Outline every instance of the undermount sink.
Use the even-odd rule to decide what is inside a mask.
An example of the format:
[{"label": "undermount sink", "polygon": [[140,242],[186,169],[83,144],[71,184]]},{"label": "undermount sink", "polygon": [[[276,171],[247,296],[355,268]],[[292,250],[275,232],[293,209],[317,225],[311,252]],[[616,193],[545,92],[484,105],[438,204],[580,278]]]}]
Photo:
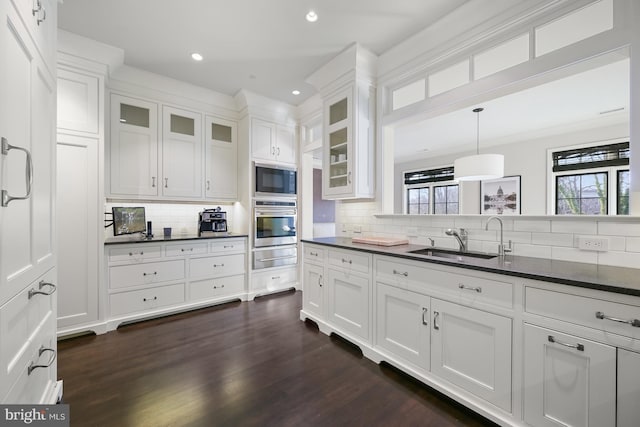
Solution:
[{"label": "undermount sink", "polygon": [[463,252],[454,250],[450,250],[434,248],[424,248],[407,252],[409,253],[428,256],[461,260],[465,258],[488,259],[492,259],[498,256],[494,254],[481,253],[475,252]]}]

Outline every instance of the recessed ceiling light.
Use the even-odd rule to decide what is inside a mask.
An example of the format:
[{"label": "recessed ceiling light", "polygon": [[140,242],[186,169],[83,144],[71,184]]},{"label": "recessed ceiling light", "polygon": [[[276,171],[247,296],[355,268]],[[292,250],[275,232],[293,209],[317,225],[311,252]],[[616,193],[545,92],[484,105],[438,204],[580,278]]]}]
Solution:
[{"label": "recessed ceiling light", "polygon": [[196,61],[201,61],[203,60],[203,56],[201,54],[197,53],[192,53],[191,58]]},{"label": "recessed ceiling light", "polygon": [[294,90],[293,89],[292,94],[298,96],[296,95],[300,95],[301,92],[298,90]]},{"label": "recessed ceiling light", "polygon": [[314,10],[310,10],[306,15],[306,20],[309,22],[315,22],[318,20],[318,16],[316,12]]}]

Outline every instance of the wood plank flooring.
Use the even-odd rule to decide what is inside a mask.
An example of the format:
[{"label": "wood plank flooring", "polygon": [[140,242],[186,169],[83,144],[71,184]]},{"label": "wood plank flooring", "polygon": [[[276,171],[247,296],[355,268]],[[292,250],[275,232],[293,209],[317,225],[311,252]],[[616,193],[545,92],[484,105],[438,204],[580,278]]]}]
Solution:
[{"label": "wood plank flooring", "polygon": [[420,383],[388,366],[376,364],[363,357],[359,351],[343,341],[320,333],[312,322],[300,322],[301,292],[290,292],[243,303],[232,303],[125,326],[104,335],[79,337],[59,342],[58,376],[64,380],[64,403],[70,404],[71,426],[155,426],[471,426],[494,426],[490,422]]}]

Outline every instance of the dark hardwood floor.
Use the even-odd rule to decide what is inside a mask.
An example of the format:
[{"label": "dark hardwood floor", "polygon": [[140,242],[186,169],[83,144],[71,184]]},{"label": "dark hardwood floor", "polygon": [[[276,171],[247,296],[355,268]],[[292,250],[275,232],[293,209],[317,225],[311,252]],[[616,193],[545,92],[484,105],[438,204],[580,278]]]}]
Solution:
[{"label": "dark hardwood floor", "polygon": [[323,335],[312,322],[300,322],[301,292],[290,292],[243,303],[232,303],[125,326],[104,335],[79,337],[59,342],[58,376],[64,380],[64,403],[70,404],[72,426],[415,426],[489,426],[493,424],[424,385],[388,366],[375,364],[362,356],[358,349],[340,339]]}]

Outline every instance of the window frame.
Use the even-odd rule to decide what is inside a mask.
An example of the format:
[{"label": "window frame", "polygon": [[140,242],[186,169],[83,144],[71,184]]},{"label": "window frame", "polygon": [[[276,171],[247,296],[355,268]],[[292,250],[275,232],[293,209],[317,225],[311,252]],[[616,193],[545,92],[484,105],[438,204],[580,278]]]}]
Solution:
[{"label": "window frame", "polygon": [[[403,214],[409,214],[409,203],[408,190],[418,188],[429,188],[429,206],[427,214],[412,214],[415,215],[435,215],[434,194],[434,189],[435,187],[455,185],[458,186],[458,212],[460,209],[460,190],[461,188],[458,181],[452,180],[415,184],[403,184],[403,191],[402,210]],[[403,178],[405,173],[415,172],[426,169],[420,169],[402,171]],[[442,169],[439,167],[433,167],[432,169]],[[445,214],[448,215],[456,215],[454,214]]]}]

